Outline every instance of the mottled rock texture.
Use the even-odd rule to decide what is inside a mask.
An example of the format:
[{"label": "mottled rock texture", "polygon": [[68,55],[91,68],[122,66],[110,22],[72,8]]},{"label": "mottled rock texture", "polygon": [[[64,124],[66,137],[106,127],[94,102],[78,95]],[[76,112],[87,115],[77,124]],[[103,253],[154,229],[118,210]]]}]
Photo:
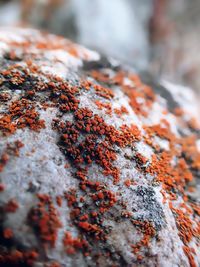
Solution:
[{"label": "mottled rock texture", "polygon": [[95,52],[88,50],[62,38],[26,29],[7,29],[0,29],[0,193],[0,266],[72,267],[77,266],[137,266],[176,267],[199,266],[200,262],[199,241],[200,225],[199,217],[200,211],[198,194],[200,166],[198,108],[195,98],[190,90],[164,82],[157,84],[151,80],[141,78],[126,67],[122,67],[115,60],[103,58]]}]

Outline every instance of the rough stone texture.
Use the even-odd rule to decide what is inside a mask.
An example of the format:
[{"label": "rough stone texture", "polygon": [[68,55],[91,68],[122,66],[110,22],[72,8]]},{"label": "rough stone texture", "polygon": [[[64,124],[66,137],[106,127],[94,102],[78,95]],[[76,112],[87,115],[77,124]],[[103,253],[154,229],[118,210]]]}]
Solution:
[{"label": "rough stone texture", "polygon": [[198,116],[199,112],[195,97],[190,89],[176,86],[164,81],[159,84],[142,76],[142,80],[127,67],[120,66],[115,60],[103,58],[95,52],[88,50],[62,38],[32,30],[6,28],[0,30],[0,167],[1,174],[0,187],[0,266],[43,266],[47,267],[70,266],[185,266],[200,266],[199,241],[200,226],[199,187],[200,155]]}]

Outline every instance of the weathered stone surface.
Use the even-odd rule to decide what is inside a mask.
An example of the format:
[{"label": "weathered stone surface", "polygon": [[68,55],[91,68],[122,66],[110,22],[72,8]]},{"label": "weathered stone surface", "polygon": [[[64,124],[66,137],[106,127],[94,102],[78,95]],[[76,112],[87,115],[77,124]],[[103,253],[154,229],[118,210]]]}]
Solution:
[{"label": "weathered stone surface", "polygon": [[0,266],[64,266],[199,266],[200,262],[199,246],[200,214],[198,190],[199,186],[200,153],[199,147],[198,106],[191,91],[163,82],[159,85],[151,81],[151,87],[140,80],[138,76],[111,59],[104,59],[98,54],[70,42],[60,37],[44,34],[34,30],[12,29],[0,29],[0,151],[0,207],[1,211],[0,224]]}]

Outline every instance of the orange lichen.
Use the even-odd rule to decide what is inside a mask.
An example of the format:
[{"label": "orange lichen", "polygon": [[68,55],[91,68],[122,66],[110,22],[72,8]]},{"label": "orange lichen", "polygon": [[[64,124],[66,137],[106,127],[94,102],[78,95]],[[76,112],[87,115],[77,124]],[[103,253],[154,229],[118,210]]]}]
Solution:
[{"label": "orange lichen", "polygon": [[0,172],[2,172],[9,159],[9,155],[7,153],[3,153],[0,158]]},{"label": "orange lichen", "polygon": [[17,100],[11,103],[8,114],[4,115],[0,118],[0,129],[5,135],[12,134],[18,129],[28,127],[32,130],[37,131],[45,127],[44,122],[44,120],[40,120],[39,118],[39,114],[32,105],[31,102],[25,99],[21,99],[23,100]]},{"label": "orange lichen", "polygon": [[92,70],[90,73],[91,76],[96,80],[100,82],[104,82],[105,83],[109,82],[109,74],[101,72],[96,70]]},{"label": "orange lichen", "polygon": [[123,106],[119,107],[121,108],[115,108],[114,111],[115,115],[116,114],[120,117],[124,114],[128,114],[128,110]]},{"label": "orange lichen", "polygon": [[38,197],[40,201],[37,206],[32,208],[29,214],[29,223],[32,225],[39,235],[44,245],[48,244],[52,247],[54,247],[57,239],[57,234],[58,230],[62,225],[59,218],[58,212],[54,206],[50,197],[51,196],[45,195],[38,195]]},{"label": "orange lichen", "polygon": [[5,208],[4,208],[6,212],[8,212],[12,213],[16,212],[16,211],[19,207],[19,206],[16,200],[12,199],[13,200],[8,201],[6,205],[5,204]]},{"label": "orange lichen", "polygon": [[95,90],[97,95],[103,97],[101,98],[110,99],[114,97],[114,94],[112,90],[110,89],[97,84],[93,84],[93,86]]},{"label": "orange lichen", "polygon": [[112,110],[111,105],[110,103],[103,103],[97,100],[94,102],[96,105],[100,110],[105,109],[106,113],[106,114],[111,115]]},{"label": "orange lichen", "polygon": [[34,250],[28,250],[25,252],[23,252],[19,250],[14,249],[9,253],[5,251],[0,254],[0,262],[1,266],[21,266],[25,265],[29,266],[33,266],[34,263],[38,257],[38,253]]},{"label": "orange lichen", "polygon": [[90,223],[86,221],[87,222],[79,222],[78,225],[80,228],[87,232],[93,233],[93,232],[98,234],[102,232],[102,231],[97,225],[93,224]]},{"label": "orange lichen", "polygon": [[179,230],[179,234],[181,239],[185,245],[189,243],[195,235],[196,236],[200,234],[200,231],[198,234],[196,231],[193,227],[193,223],[189,216],[188,212],[184,212],[180,209],[177,209],[173,207],[171,207],[172,211],[175,212],[176,216],[176,222],[178,226]]},{"label": "orange lichen", "polygon": [[136,244],[132,245],[131,246],[133,250],[133,253],[139,256],[138,254],[140,251],[142,247],[148,247],[150,242],[151,238],[155,236],[156,232],[154,228],[150,222],[143,222],[135,220],[134,220],[131,222],[139,228],[141,232],[142,230],[143,236],[140,241],[139,240]]},{"label": "orange lichen", "polygon": [[5,189],[5,185],[1,183],[0,184],[0,192],[3,192]]},{"label": "orange lichen", "polygon": [[63,239],[63,243],[66,250],[67,254],[73,254],[78,250],[85,250],[88,246],[88,244],[86,240],[82,240],[81,238],[73,238],[70,232],[65,232],[65,235]]},{"label": "orange lichen", "polygon": [[194,256],[193,256],[195,253],[192,249],[187,246],[183,246],[183,249],[189,260],[190,264],[191,267],[197,267],[196,262],[195,264]]},{"label": "orange lichen", "polygon": [[61,207],[62,205],[62,197],[60,196],[56,196],[56,201],[58,206]]},{"label": "orange lichen", "polygon": [[131,183],[132,182],[128,179],[124,181],[124,184],[128,187],[130,187]]},{"label": "orange lichen", "polygon": [[13,231],[9,228],[5,228],[3,232],[3,236],[5,239],[9,239],[13,237]]}]

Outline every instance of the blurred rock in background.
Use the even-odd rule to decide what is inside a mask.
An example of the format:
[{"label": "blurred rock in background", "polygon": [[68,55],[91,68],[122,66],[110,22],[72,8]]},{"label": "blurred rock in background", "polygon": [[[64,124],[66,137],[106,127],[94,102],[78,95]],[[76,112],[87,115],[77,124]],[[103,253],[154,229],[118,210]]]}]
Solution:
[{"label": "blurred rock in background", "polygon": [[114,57],[124,63],[128,63],[140,71],[146,71],[157,78],[166,78],[174,82],[190,86],[196,89],[200,92],[200,60],[199,51],[200,35],[198,35],[200,28],[200,0],[194,0],[108,0],[20,0],[16,1],[0,0],[0,25],[20,25],[45,29],[53,33],[60,34],[65,36],[79,43],[99,51],[104,54]]},{"label": "blurred rock in background", "polygon": [[200,94],[200,57],[199,53],[200,31],[200,0],[154,0],[154,5],[152,17],[150,21],[150,29],[149,33],[151,45],[151,55],[149,69],[153,74],[166,78],[174,82],[188,85],[196,89],[197,89]]},{"label": "blurred rock in background", "polygon": [[101,52],[114,57],[124,62],[130,63],[140,69],[145,69],[147,66],[149,54],[148,32],[147,30],[150,17],[152,12],[151,9],[152,5],[151,1],[123,0],[70,0],[56,0],[44,1],[22,0],[22,17],[24,22],[38,27],[47,29],[55,33],[65,35],[65,36],[74,40],[79,43],[95,49]]}]

